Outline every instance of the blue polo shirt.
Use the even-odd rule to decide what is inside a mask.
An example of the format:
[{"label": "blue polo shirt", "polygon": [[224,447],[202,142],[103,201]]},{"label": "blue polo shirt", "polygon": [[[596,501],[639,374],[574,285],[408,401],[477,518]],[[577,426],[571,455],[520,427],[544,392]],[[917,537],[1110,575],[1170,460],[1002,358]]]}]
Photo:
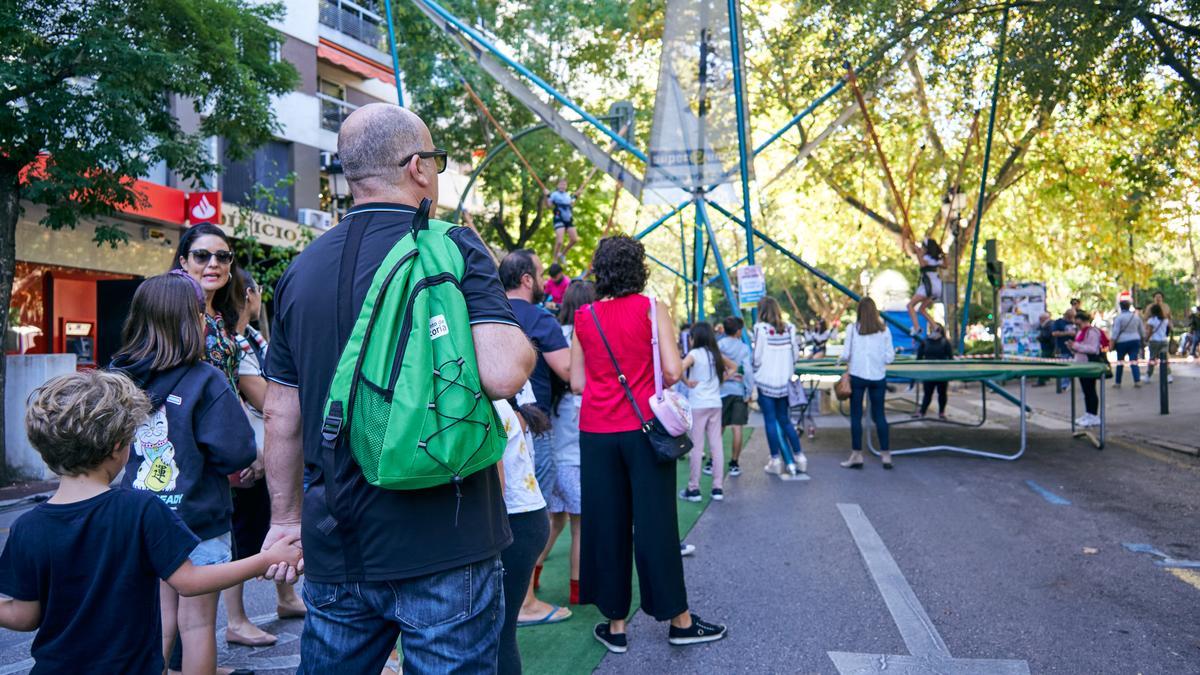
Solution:
[{"label": "blue polo shirt", "polygon": [[569,348],[559,323],[551,313],[522,299],[510,298],[509,302],[519,324],[538,352],[537,363],[530,377],[530,384],[536,400],[536,406],[549,416],[551,401],[551,378],[554,376],[543,354]]}]

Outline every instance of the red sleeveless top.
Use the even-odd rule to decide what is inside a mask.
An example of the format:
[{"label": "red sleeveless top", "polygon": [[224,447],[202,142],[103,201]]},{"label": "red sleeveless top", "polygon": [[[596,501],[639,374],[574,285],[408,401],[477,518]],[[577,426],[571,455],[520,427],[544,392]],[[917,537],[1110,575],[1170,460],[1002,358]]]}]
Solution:
[{"label": "red sleeveless top", "polygon": [[[586,382],[583,394],[579,428],[584,433],[613,433],[639,430],[642,426],[617,377],[617,373],[601,339],[590,311],[586,306],[576,312],[574,329],[584,355]],[[649,298],[638,293],[622,297],[597,302],[593,305],[614,354],[632,390],[640,410],[647,420],[654,418],[647,400],[655,393]]]}]

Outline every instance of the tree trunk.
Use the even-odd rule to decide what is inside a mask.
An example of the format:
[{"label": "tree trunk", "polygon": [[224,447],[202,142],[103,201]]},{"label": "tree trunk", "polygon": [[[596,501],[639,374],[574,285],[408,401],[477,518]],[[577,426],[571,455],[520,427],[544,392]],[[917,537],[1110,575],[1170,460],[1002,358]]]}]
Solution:
[{"label": "tree trunk", "polygon": [[[9,328],[9,310],[15,273],[15,231],[20,212],[20,183],[17,173],[0,174],[0,310],[0,344],[5,344]],[[6,355],[0,353],[0,482],[6,482],[10,478],[5,444],[6,416],[3,393],[6,389]]]}]

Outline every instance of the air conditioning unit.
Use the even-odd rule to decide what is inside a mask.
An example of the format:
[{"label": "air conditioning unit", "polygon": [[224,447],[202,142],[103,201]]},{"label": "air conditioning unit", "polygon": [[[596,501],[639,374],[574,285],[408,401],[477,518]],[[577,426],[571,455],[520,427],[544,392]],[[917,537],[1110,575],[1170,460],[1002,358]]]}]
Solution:
[{"label": "air conditioning unit", "polygon": [[331,213],[315,209],[299,208],[299,222],[307,226],[322,230],[328,230],[333,224]]}]

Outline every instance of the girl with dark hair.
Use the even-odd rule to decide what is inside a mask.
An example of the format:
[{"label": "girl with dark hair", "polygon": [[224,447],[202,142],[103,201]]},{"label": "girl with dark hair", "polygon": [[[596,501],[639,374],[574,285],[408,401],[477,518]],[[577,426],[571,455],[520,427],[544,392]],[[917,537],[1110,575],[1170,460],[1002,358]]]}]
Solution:
[{"label": "girl with dark hair", "polygon": [[[657,329],[662,383],[668,387],[679,381],[682,370],[671,314],[665,305],[642,294],[648,274],[643,245],[629,236],[615,236],[600,240],[592,260],[599,300],[575,312],[570,374],[572,390],[583,397],[580,416],[582,508],[590,517],[582,522],[580,602],[596,605],[608,621],[595,626],[594,637],[613,653],[627,652],[626,622],[632,602],[632,567],[635,562],[640,580],[642,609],[658,621],[670,620],[669,643],[686,646],[723,638],[726,627],[705,622],[689,611],[679,541],[674,462],[659,462],[639,418],[654,419],[648,400],[657,392],[653,335]],[[626,384],[633,400],[627,398]]]},{"label": "girl with dark hair", "polygon": [[801,351],[795,327],[783,319],[779,304],[773,297],[764,297],[758,304],[759,321],[754,325],[753,338],[754,352],[753,357],[754,379],[757,387],[771,459],[764,469],[767,473],[778,475],[784,480],[795,479],[807,469],[807,460],[803,453],[799,436],[790,418],[788,401],[789,387]]},{"label": "girl with dark hair", "polygon": [[711,496],[714,501],[723,501],[724,455],[721,431],[721,400],[719,390],[727,370],[736,370],[736,365],[723,356],[718,345],[715,332],[711,324],[702,321],[693,325],[689,336],[690,350],[683,359],[684,381],[688,388],[688,398],[692,410],[693,422],[690,434],[693,442],[693,447],[689,454],[690,472],[688,487],[680,492],[680,499],[691,502],[698,502],[702,499],[699,486],[704,454],[704,445],[707,438],[714,469]]},{"label": "girl with dark hair", "polygon": [[842,354],[837,361],[847,363],[851,386],[850,408],[852,449],[849,459],[841,464],[842,468],[863,469],[862,441],[864,406],[863,402],[864,394],[868,396],[873,420],[880,440],[881,458],[884,469],[892,469],[888,424],[884,407],[886,392],[886,366],[894,361],[895,353],[890,331],[886,327],[872,298],[863,296],[858,305],[856,323],[850,326]]},{"label": "girl with dark hair", "polygon": [[927,238],[922,246],[918,246],[916,253],[920,263],[920,282],[907,308],[911,323],[910,335],[916,336],[920,334],[918,312],[926,319],[927,325],[933,325],[935,322],[928,309],[942,296],[942,282],[940,278],[940,269],[945,266],[945,256],[939,244],[933,238]]},{"label": "girl with dark hair", "polygon": [[236,329],[245,300],[245,290],[228,236],[216,225],[202,223],[185,230],[179,241],[172,269],[182,269],[200,284],[205,296],[205,332],[206,340],[204,360],[221,370],[226,376],[231,387],[237,390],[238,353],[235,344]]},{"label": "girl with dark hair", "polygon": [[[553,486],[547,488],[545,493],[551,520],[550,536],[537,565],[541,566],[569,521],[571,535],[569,589],[569,604],[579,604],[579,571],[582,513],[580,469],[579,414],[582,399],[569,390],[569,385],[555,391],[551,403],[551,417],[553,432],[554,459],[557,470]],[[558,316],[564,337],[569,344],[573,340],[575,314],[579,309],[595,301],[595,285],[587,281],[577,281],[567,287]]]},{"label": "girl with dark hair", "polygon": [[[1168,362],[1169,358],[1169,346],[1171,326],[1171,321],[1164,304],[1160,303],[1150,304],[1149,311],[1150,318],[1146,320],[1146,330],[1149,360],[1147,378],[1153,378],[1156,363],[1161,362],[1163,368],[1168,372],[1168,381],[1173,382]],[[1156,294],[1156,298],[1161,298],[1161,294]]]},{"label": "girl with dark hair", "polygon": [[[136,431],[122,486],[152,492],[173,509],[201,541],[189,557],[195,566],[220,564],[231,561],[231,499],[227,476],[249,467],[257,455],[253,432],[235,393],[229,388],[225,375],[203,361],[205,293],[200,283],[184,272],[173,272],[148,279],[137,288],[122,335],[123,345],[109,367],[127,374],[150,397],[153,413]],[[218,593],[183,598],[165,582],[160,586],[165,656],[170,655],[177,629],[184,645],[184,672],[213,672],[216,665],[215,627]]]}]

